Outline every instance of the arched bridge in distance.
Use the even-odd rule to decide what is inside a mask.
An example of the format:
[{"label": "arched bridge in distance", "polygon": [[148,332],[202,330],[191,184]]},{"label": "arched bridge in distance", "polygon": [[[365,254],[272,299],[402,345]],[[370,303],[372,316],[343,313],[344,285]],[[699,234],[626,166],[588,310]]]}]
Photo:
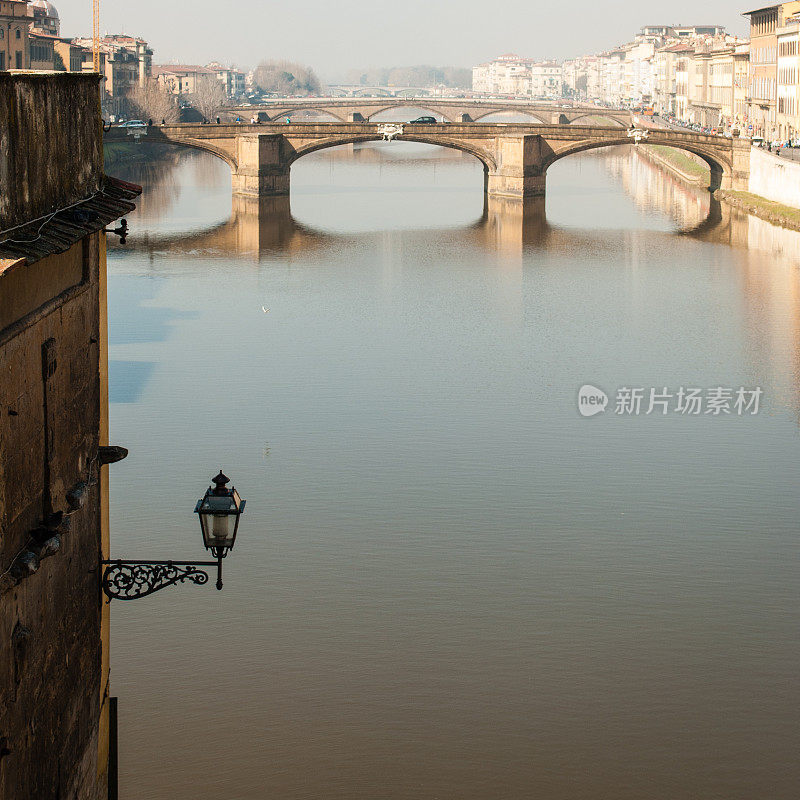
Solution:
[{"label": "arched bridge in distance", "polygon": [[486,116],[499,113],[525,114],[538,124],[590,124],[597,118],[601,118],[618,127],[627,127],[631,122],[631,112],[594,106],[571,106],[521,100],[485,100],[477,99],[386,96],[379,98],[285,98],[263,101],[257,106],[245,106],[224,109],[226,117],[232,120],[238,116],[249,120],[256,112],[262,122],[283,121],[294,114],[307,111],[328,115],[341,122],[367,122],[379,114],[395,109],[410,108],[422,110],[441,117],[445,122],[456,123],[478,122]]},{"label": "arched bridge in distance", "polygon": [[[403,125],[395,141],[412,141],[453,148],[474,155],[484,166],[484,190],[491,196],[521,199],[545,195],[547,170],[553,163],[572,154],[605,147],[636,144],[628,130],[600,126],[466,123],[452,124]],[[207,151],[226,161],[232,168],[232,187],[235,194],[256,197],[289,195],[291,165],[305,154],[340,145],[383,140],[384,123],[295,123],[289,124],[183,124],[148,127],[147,142],[190,147]],[[647,132],[646,143],[681,149],[697,155],[708,164],[711,174],[710,190],[723,189],[748,190],[750,164],[750,141],[665,129],[654,129]],[[126,139],[127,129],[114,128],[106,134],[107,141]]]}]

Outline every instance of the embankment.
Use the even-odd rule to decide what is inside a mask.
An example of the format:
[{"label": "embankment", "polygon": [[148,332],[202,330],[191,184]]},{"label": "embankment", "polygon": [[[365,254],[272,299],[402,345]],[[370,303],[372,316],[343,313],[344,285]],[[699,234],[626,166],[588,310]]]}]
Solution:
[{"label": "embankment", "polygon": [[[794,230],[800,230],[800,163],[784,160],[754,147],[751,156],[751,174],[749,191],[717,190],[715,197],[737,208],[771,223]],[[639,147],[644,157],[668,171],[689,185],[707,187],[710,181],[710,172],[706,164],[697,156],[674,148],[648,145]]]}]

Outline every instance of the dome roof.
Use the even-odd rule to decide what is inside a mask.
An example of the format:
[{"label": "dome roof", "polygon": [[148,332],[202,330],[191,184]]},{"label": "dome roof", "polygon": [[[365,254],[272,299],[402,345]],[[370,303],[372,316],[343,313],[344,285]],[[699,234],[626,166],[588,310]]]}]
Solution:
[{"label": "dome roof", "polygon": [[41,9],[45,12],[45,15],[54,19],[60,19],[58,12],[55,6],[47,0],[29,0],[29,7]]}]

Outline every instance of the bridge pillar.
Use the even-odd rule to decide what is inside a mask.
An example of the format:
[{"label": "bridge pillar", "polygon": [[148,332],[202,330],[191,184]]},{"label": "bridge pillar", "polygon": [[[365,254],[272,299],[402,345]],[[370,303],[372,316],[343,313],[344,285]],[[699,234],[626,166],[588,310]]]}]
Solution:
[{"label": "bridge pillar", "polygon": [[464,123],[471,123],[474,121],[470,114],[468,113],[462,113],[461,116],[461,122]]},{"label": "bridge pillar", "polygon": [[543,197],[546,192],[546,175],[542,166],[546,146],[540,135],[526,135],[518,137],[499,137],[496,141],[496,169],[489,168],[486,173],[485,190],[489,196],[521,199],[532,197]]},{"label": "bridge pillar", "polygon": [[724,184],[729,181],[723,180],[723,184],[721,188],[728,188],[738,191],[749,191],[751,160],[751,146],[749,140],[736,137],[731,139],[732,149],[732,171],[729,182],[730,186]]},{"label": "bridge pillar", "polygon": [[283,153],[283,136],[279,134],[236,135],[236,152],[238,168],[232,176],[232,189],[234,194],[255,197],[289,195],[289,167]]},{"label": "bridge pillar", "polygon": [[359,112],[353,112],[347,115],[348,121],[354,123],[365,122],[367,121],[363,115]]}]

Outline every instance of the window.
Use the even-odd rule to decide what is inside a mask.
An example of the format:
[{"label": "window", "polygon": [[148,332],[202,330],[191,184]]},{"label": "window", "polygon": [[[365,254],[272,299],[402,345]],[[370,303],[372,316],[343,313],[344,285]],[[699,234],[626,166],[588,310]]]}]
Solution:
[{"label": "window", "polygon": [[19,50],[15,54],[16,69],[22,69],[22,54]]},{"label": "window", "polygon": [[19,40],[21,37],[21,31],[18,27],[15,32],[15,38]]}]

